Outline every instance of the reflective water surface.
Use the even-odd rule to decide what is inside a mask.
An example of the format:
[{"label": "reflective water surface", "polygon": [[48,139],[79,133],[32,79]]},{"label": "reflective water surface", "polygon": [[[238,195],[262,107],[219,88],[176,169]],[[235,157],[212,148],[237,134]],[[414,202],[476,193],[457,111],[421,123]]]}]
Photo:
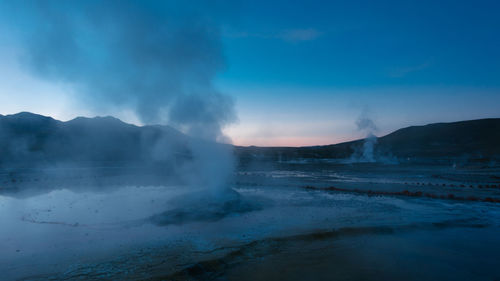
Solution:
[{"label": "reflective water surface", "polygon": [[[451,280],[493,280],[500,277],[500,203],[477,200],[456,200],[456,197],[500,198],[499,170],[494,168],[413,167],[380,165],[330,165],[285,164],[269,168],[241,169],[229,187],[217,192],[175,184],[127,184],[127,176],[108,178],[96,188],[85,188],[85,182],[79,181],[76,189],[73,181],[55,181],[54,188],[31,194],[13,191],[11,182],[0,197],[0,268],[4,280],[88,279],[219,280],[417,280],[428,279]],[[376,192],[404,190],[447,195],[444,199],[439,197],[384,195]],[[25,183],[20,187],[36,190],[35,174],[18,175]],[[331,185],[344,191],[327,190]]]}]

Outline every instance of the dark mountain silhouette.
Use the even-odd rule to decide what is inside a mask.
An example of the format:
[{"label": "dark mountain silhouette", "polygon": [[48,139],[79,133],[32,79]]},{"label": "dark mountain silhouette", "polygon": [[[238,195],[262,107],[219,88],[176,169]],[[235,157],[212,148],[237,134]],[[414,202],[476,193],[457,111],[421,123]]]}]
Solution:
[{"label": "dark mountain silhouette", "polygon": [[[413,126],[401,129],[382,137],[377,138],[374,146],[375,156],[381,158],[449,158],[466,157],[480,159],[500,158],[500,118],[494,118],[446,123],[436,123],[423,126]],[[304,147],[238,147],[239,153],[242,158],[258,158],[287,160],[299,158],[348,158],[356,152],[363,149],[364,139],[332,145]]]},{"label": "dark mountain silhouette", "polygon": [[447,123],[438,123],[421,126],[414,126],[398,130],[390,134],[378,139],[378,143],[379,149],[389,151],[398,156],[403,157],[439,157],[467,155],[481,157],[486,157],[496,155],[500,155],[500,118],[495,119],[485,119]]},{"label": "dark mountain silhouette", "polygon": [[[0,167],[24,166],[65,163],[80,165],[125,164],[129,163],[138,164],[172,161],[180,157],[190,157],[186,145],[189,137],[168,126],[137,126],[125,123],[113,117],[78,118],[65,122],[58,121],[52,118],[26,112],[0,117]],[[376,157],[413,158],[432,158],[465,157],[487,159],[500,157],[500,118],[445,123],[439,123],[404,128],[377,139],[374,149]],[[235,153],[240,159],[289,160],[302,158],[311,159],[325,158],[332,159],[348,158],[363,147],[364,139],[332,145],[304,147],[235,147]]]},{"label": "dark mountain silhouette", "polygon": [[127,163],[169,161],[177,155],[185,153],[185,143],[188,138],[173,128],[166,126],[137,126],[125,123],[113,117],[78,118],[65,122],[57,121],[52,118],[25,112],[12,115],[0,116],[0,165],[4,166],[17,165],[27,166],[43,164],[70,163],[74,164],[91,165],[110,163]]}]

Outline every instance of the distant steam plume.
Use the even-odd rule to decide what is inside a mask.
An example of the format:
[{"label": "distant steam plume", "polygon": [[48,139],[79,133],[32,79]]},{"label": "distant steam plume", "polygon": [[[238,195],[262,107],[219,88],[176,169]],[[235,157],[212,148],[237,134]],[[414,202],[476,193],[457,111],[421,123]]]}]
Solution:
[{"label": "distant steam plume", "polygon": [[360,116],[356,121],[357,129],[361,131],[369,131],[371,132],[379,130],[377,128],[377,127],[373,121],[373,120],[365,116]]},{"label": "distant steam plume", "polygon": [[361,149],[357,148],[351,157],[351,160],[358,162],[376,162],[374,151],[375,144],[377,143],[377,138],[374,134],[378,129],[373,120],[369,117],[365,110],[360,117],[356,121],[357,130],[362,132],[366,134],[366,137],[364,141],[363,145]]}]

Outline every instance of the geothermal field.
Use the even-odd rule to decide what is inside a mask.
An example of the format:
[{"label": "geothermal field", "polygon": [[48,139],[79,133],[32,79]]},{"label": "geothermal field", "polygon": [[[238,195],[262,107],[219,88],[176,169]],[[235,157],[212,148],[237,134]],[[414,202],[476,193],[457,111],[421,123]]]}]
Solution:
[{"label": "geothermal field", "polygon": [[63,280],[267,281],[386,280],[477,280],[500,281],[500,15],[500,1],[431,1],[217,0],[213,1],[145,0],[0,0],[0,281]]},{"label": "geothermal field", "polygon": [[30,169],[2,174],[0,205],[1,228],[0,233],[0,267],[3,280],[300,280],[313,276],[315,280],[494,280],[500,276],[499,262],[500,242],[500,167],[491,163],[474,165],[353,163],[302,160],[283,162],[257,162],[239,165],[228,185],[214,190],[164,180],[151,172],[147,177],[144,169],[103,167],[91,169],[42,170]]}]

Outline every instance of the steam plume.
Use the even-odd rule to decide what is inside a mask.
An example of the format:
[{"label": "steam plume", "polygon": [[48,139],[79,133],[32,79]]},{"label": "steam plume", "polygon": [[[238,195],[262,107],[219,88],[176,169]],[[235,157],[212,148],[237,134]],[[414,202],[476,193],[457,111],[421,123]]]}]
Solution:
[{"label": "steam plume", "polygon": [[[228,140],[222,133],[223,127],[236,120],[233,100],[228,96],[218,92],[211,81],[224,66],[223,56],[218,24],[203,5],[193,8],[191,4],[174,1],[44,1],[34,2],[27,10],[16,2],[7,2],[2,5],[13,14],[10,21],[16,29],[24,51],[23,62],[33,74],[51,81],[62,81],[73,86],[78,99],[87,105],[99,110],[114,108],[133,110],[143,123],[169,123],[196,138],[188,144],[193,157],[189,168],[203,172],[197,184],[221,185],[231,172],[233,166],[232,153],[210,142]],[[212,176],[202,176],[207,170]]]},{"label": "steam plume", "polygon": [[358,162],[375,162],[376,160],[374,154],[374,147],[377,142],[377,138],[374,134],[378,129],[373,120],[368,117],[365,110],[360,117],[356,121],[356,125],[358,130],[366,134],[366,137],[363,144],[361,152],[360,150],[355,151],[351,158],[351,160]]},{"label": "steam plume", "polygon": [[30,9],[18,9],[16,3],[7,3],[15,15],[11,21],[19,27],[19,34],[25,50],[23,60],[30,71],[36,75],[52,81],[61,81],[71,84],[80,100],[97,109],[115,107],[134,110],[143,123],[169,122],[196,136],[213,140],[222,138],[221,128],[236,119],[232,98],[216,91],[212,84],[213,78],[224,65],[221,42],[216,22],[200,8],[194,9],[174,1],[48,1],[34,2]]}]

